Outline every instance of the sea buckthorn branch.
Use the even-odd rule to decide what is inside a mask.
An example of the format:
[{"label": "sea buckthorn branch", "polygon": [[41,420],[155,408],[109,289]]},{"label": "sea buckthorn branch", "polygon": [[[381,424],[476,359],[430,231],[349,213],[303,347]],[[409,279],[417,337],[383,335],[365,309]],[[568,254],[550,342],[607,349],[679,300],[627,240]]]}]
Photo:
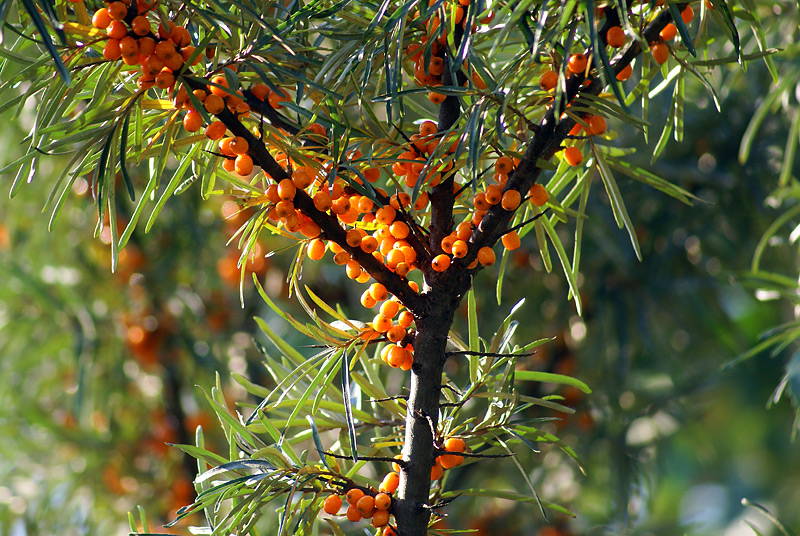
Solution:
[{"label": "sea buckthorn branch", "polygon": [[[395,295],[413,314],[424,312],[426,302],[409,286],[408,281],[389,270],[386,266],[372,255],[357,247],[352,247],[347,243],[346,234],[335,215],[318,210],[311,197],[303,190],[297,189],[293,200],[294,206],[300,210],[319,226],[325,238],[338,244],[378,282],[384,285],[388,291]],[[224,109],[215,116],[235,135],[245,139],[249,147],[248,152],[256,163],[276,182],[291,178],[289,174],[268,151],[263,141],[258,138],[229,110]],[[205,90],[205,86],[195,78],[182,77],[186,84],[193,90]]]},{"label": "sea buckthorn branch", "polygon": [[[560,121],[556,121],[556,110],[560,108],[554,102],[541,122],[518,165],[511,174],[503,191],[516,190],[522,193],[528,191],[535,183],[543,170],[536,164],[540,159],[548,161],[562,148],[562,143],[568,136],[576,121],[568,116],[563,116]],[[444,284],[452,288],[454,298],[458,299],[470,288],[472,275],[483,268],[480,264],[471,270],[465,270],[477,257],[477,252],[483,247],[490,247],[498,240],[513,218],[515,211],[506,211],[499,204],[491,207],[469,239],[469,252],[464,258],[454,260],[455,270],[446,272]],[[587,87],[583,85],[587,77],[582,73],[571,75],[567,81],[566,90],[562,95],[565,102],[572,102],[580,93],[598,95],[603,87],[602,79],[597,75],[589,77],[590,83]],[[619,75],[643,50],[642,43],[633,40],[622,53],[613,59],[611,65],[614,73]],[[659,32],[673,20],[669,10],[664,10],[644,30],[643,37],[648,43],[659,39]],[[592,55],[589,49],[587,56]]]}]

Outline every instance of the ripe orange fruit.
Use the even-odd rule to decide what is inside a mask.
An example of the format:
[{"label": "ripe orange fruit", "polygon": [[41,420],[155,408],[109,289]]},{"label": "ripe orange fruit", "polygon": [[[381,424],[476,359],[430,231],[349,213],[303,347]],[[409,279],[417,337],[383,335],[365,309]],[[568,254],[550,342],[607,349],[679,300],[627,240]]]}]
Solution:
[{"label": "ripe orange fruit", "polygon": [[203,122],[202,116],[197,110],[188,111],[184,117],[183,122],[184,128],[189,132],[195,132],[202,128]]},{"label": "ripe orange fruit", "polygon": [[308,245],[308,257],[314,260],[319,260],[323,258],[327,247],[325,241],[318,238],[314,238]]},{"label": "ripe orange fruit", "polygon": [[365,495],[361,489],[355,488],[351,488],[346,494],[346,498],[347,502],[351,505],[355,505],[361,497]]},{"label": "ripe orange fruit", "polygon": [[537,183],[532,186],[529,191],[529,196],[532,203],[536,206],[541,206],[545,204],[548,200],[549,196],[547,191],[542,185]]},{"label": "ripe orange fruit", "polygon": [[599,116],[593,116],[588,119],[588,124],[590,128],[590,135],[600,135],[604,134],[607,130],[607,122],[603,117]]},{"label": "ripe orange fruit", "polygon": [[441,479],[444,471],[442,466],[437,462],[432,466],[430,474],[431,480],[432,481]]},{"label": "ripe orange fruit", "polygon": [[406,328],[410,327],[413,322],[413,314],[408,311],[402,311],[398,318],[398,324]]},{"label": "ripe orange fruit", "polygon": [[388,511],[384,510],[376,510],[373,515],[371,523],[373,527],[379,528],[388,525],[390,515]]},{"label": "ripe orange fruit", "polygon": [[666,62],[669,56],[669,52],[667,46],[659,43],[660,44],[653,44],[650,46],[652,55],[654,59],[658,64],[662,64]]},{"label": "ripe orange fruit", "polygon": [[501,241],[506,250],[512,251],[520,247],[521,243],[520,237],[516,231],[510,231],[502,236]]},{"label": "ripe orange fruit", "polygon": [[128,10],[127,6],[123,2],[119,1],[115,1],[108,4],[107,8],[109,15],[112,20],[116,20],[121,21],[126,17]]},{"label": "ripe orange fruit", "polygon": [[408,226],[405,222],[396,220],[391,224],[390,229],[392,236],[398,239],[404,239],[408,236],[410,231]]},{"label": "ripe orange fruit", "polygon": [[606,34],[606,41],[608,45],[613,48],[618,48],[623,47],[626,41],[626,37],[623,29],[619,26],[614,26],[609,28]]},{"label": "ripe orange fruit", "polygon": [[324,502],[323,507],[324,511],[329,514],[332,515],[338,514],[342,504],[342,498],[338,495],[332,494],[327,497]]},{"label": "ripe orange fruit", "polygon": [[223,138],[226,131],[226,125],[221,121],[214,121],[208,125],[205,130],[205,135],[211,140],[218,140]]},{"label": "ripe orange fruit", "polygon": [[279,91],[270,91],[267,97],[267,100],[271,107],[275,109],[280,109],[284,107],[281,102],[289,100],[289,93],[282,89],[277,90]]},{"label": "ripe orange fruit", "polygon": [[509,190],[504,192],[502,196],[501,203],[502,208],[507,211],[512,211],[516,209],[520,204],[521,200],[521,195],[519,191],[515,190]]},{"label": "ripe orange fruit", "polygon": [[127,27],[123,21],[117,20],[112,20],[106,29],[109,38],[114,39],[120,40],[127,36],[128,31]]},{"label": "ripe orange fruit", "polygon": [[665,41],[669,41],[673,39],[677,36],[678,32],[677,28],[674,24],[670,23],[663,28],[659,34],[661,38]]},{"label": "ripe orange fruit", "polygon": [[431,262],[432,267],[434,271],[441,272],[445,271],[451,265],[451,260],[449,256],[445,254],[441,254],[434,257]]},{"label": "ripe orange fruit", "polygon": [[578,166],[582,162],[583,156],[580,150],[576,147],[567,147],[564,151],[564,158],[570,166]]},{"label": "ripe orange fruit", "polygon": [[407,334],[406,329],[398,324],[391,327],[386,333],[387,339],[391,342],[399,342],[403,340]]},{"label": "ripe orange fruit", "polygon": [[141,15],[137,15],[131,22],[131,28],[136,35],[142,37],[148,35],[151,31],[151,25],[149,21],[146,16]]},{"label": "ripe orange fruit", "polygon": [[481,248],[478,252],[477,257],[478,262],[483,266],[489,266],[495,263],[496,257],[494,251],[489,247],[486,246]]},{"label": "ripe orange fruit", "polygon": [[689,24],[693,19],[694,15],[694,11],[690,5],[687,5],[685,9],[681,12],[681,17],[683,21],[685,24]]},{"label": "ripe orange fruit", "polygon": [[438,104],[436,105],[443,103],[446,98],[446,95],[440,93],[434,92],[429,92],[428,95],[428,99],[434,104]]},{"label": "ripe orange fruit", "polygon": [[379,487],[379,491],[384,493],[391,494],[396,490],[399,484],[399,474],[396,472],[389,472],[384,478]]},{"label": "ripe orange fruit", "polygon": [[539,84],[542,89],[549,91],[555,88],[558,81],[558,73],[552,70],[546,72],[540,77]]},{"label": "ripe orange fruit", "polygon": [[504,156],[499,157],[495,163],[495,172],[498,173],[508,174],[512,171],[514,166],[513,161],[510,157],[504,155]]},{"label": "ripe orange fruit", "polygon": [[122,55],[120,49],[120,41],[116,39],[109,39],[106,44],[103,50],[103,55],[106,59],[111,61],[115,61],[120,59]]},{"label": "ripe orange fruit", "polygon": [[156,87],[165,90],[173,86],[175,82],[174,76],[172,72],[168,70],[163,70],[156,75],[154,80]]},{"label": "ripe orange fruit", "polygon": [[588,62],[587,57],[583,54],[572,54],[568,60],[567,67],[568,71],[575,74],[579,73],[583,73],[586,69]]},{"label": "ripe orange fruit", "polygon": [[205,110],[209,113],[213,115],[217,115],[223,111],[225,107],[225,103],[222,97],[212,94],[207,96],[203,103]]},{"label": "ripe orange fruit", "polygon": [[397,536],[395,531],[390,526],[386,526],[381,536]]},{"label": "ripe orange fruit", "polygon": [[269,93],[269,87],[265,84],[260,83],[253,85],[250,89],[253,96],[262,101],[266,99]]},{"label": "ripe orange fruit", "polygon": [[376,494],[374,501],[375,506],[377,510],[387,511],[391,505],[391,499],[390,495],[381,492],[381,493]]},{"label": "ripe orange fruit", "polygon": [[99,8],[93,15],[92,20],[92,24],[95,28],[102,29],[106,29],[112,21],[110,14],[107,8]]},{"label": "ripe orange fruit", "polygon": [[629,79],[632,75],[632,66],[628,63],[616,76],[617,80],[621,81],[625,81]]},{"label": "ripe orange fruit", "polygon": [[252,158],[246,154],[240,154],[235,159],[235,163],[234,168],[236,172],[240,175],[244,176],[248,175],[252,173],[254,167]]},{"label": "ripe orange fruit", "polygon": [[454,241],[452,247],[451,251],[453,256],[457,258],[463,258],[468,252],[468,244],[463,240],[458,239]]},{"label": "ripe orange fruit", "polygon": [[357,507],[351,504],[348,508],[346,514],[347,519],[353,522],[359,521],[362,517]]},{"label": "ripe orange fruit", "polygon": [[359,499],[356,504],[356,507],[363,518],[371,518],[375,511],[375,507],[374,498],[370,495],[365,495]]}]

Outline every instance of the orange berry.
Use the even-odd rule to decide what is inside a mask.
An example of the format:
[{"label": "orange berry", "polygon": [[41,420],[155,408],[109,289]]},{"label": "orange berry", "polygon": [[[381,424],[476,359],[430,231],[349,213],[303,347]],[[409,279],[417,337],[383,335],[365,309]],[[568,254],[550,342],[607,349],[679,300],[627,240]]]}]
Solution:
[{"label": "orange berry", "polygon": [[588,124],[590,128],[589,135],[600,135],[604,134],[607,130],[607,122],[603,117],[594,115],[588,119]]},{"label": "orange berry", "polygon": [[454,240],[451,250],[452,250],[452,255],[457,258],[461,258],[467,255],[468,249],[468,244],[463,240]]},{"label": "orange berry", "polygon": [[484,246],[478,251],[477,258],[478,262],[483,266],[490,266],[495,263],[496,257],[494,251],[489,247]]},{"label": "orange berry", "polygon": [[[242,155],[247,153],[249,149],[249,144],[246,139],[240,136],[235,136],[231,141],[229,147],[232,154],[238,155]],[[214,95],[209,95],[207,99],[212,97]]]},{"label": "orange berry", "polygon": [[625,81],[629,79],[632,75],[632,66],[628,63],[616,76],[617,80],[621,81]]},{"label": "orange berry", "polygon": [[155,50],[155,40],[149,37],[142,37],[138,39],[138,53],[143,56],[149,56],[153,54]]},{"label": "orange berry", "polygon": [[473,204],[474,208],[478,211],[483,211],[488,210],[491,206],[486,197],[485,193],[479,192],[473,199]]},{"label": "orange berry", "polygon": [[677,36],[678,32],[677,28],[673,23],[669,23],[662,29],[659,35],[664,41],[669,41],[673,39]]},{"label": "orange berry", "polygon": [[377,302],[370,294],[368,290],[365,290],[362,294],[360,300],[361,305],[367,309],[371,308],[375,306]]},{"label": "orange berry", "polygon": [[390,494],[395,492],[399,484],[399,474],[396,472],[389,472],[384,478],[381,483],[379,487],[379,491]]},{"label": "orange berry", "polygon": [[442,478],[443,474],[443,469],[442,464],[441,466],[438,461],[431,467],[430,477],[432,481],[438,480]]},{"label": "orange berry", "polygon": [[313,183],[314,179],[314,173],[312,169],[308,167],[299,167],[293,171],[291,179],[297,189],[305,189]]},{"label": "orange berry", "polygon": [[371,523],[373,527],[379,528],[388,525],[390,515],[388,511],[384,510],[376,510],[373,514]]},{"label": "orange berry", "polygon": [[226,125],[221,121],[212,121],[205,129],[205,134],[209,139],[214,140],[218,140],[223,138],[226,131]]},{"label": "orange berry", "polygon": [[248,175],[252,173],[254,167],[252,158],[246,154],[240,154],[235,159],[235,171],[240,175],[244,176]]},{"label": "orange berry", "polygon": [[[224,158],[222,165],[224,170],[233,173],[235,169],[235,159],[231,158],[226,158],[225,160]],[[276,212],[277,214],[277,209]]]},{"label": "orange berry", "polygon": [[103,55],[106,59],[111,61],[115,61],[120,59],[122,55],[120,49],[120,41],[116,39],[109,39],[104,47],[103,51]]},{"label": "orange berry", "polygon": [[370,518],[374,514],[375,510],[374,498],[370,495],[365,495],[359,499],[356,504],[356,507],[363,518]]},{"label": "orange berry", "polygon": [[555,88],[557,84],[558,80],[558,73],[552,70],[546,72],[540,77],[539,84],[542,89],[549,91]]},{"label": "orange berry", "polygon": [[289,100],[289,95],[284,89],[280,89],[276,92],[274,91],[270,91],[267,98],[268,102],[272,108],[277,109],[283,108],[283,105],[279,103],[281,102]]},{"label": "orange berry", "polygon": [[424,137],[432,136],[438,132],[438,126],[432,121],[427,120],[420,124],[419,131],[419,136]]},{"label": "orange berry", "polygon": [[576,147],[567,147],[564,151],[564,158],[570,166],[578,166],[582,162],[583,156],[580,150]]},{"label": "orange berry", "polygon": [[456,239],[453,235],[449,235],[444,237],[441,241],[440,245],[443,251],[448,254],[452,254],[452,248],[454,243]]},{"label": "orange berry", "polygon": [[351,504],[347,509],[346,516],[349,521],[356,522],[362,519],[362,517],[357,507]]},{"label": "orange berry", "polygon": [[323,507],[324,511],[329,514],[332,515],[338,514],[342,504],[342,498],[338,495],[332,494],[327,497],[324,502]]},{"label": "orange berry", "polygon": [[513,170],[514,166],[513,161],[510,157],[506,156],[500,156],[495,163],[495,173],[501,173],[508,174]]},{"label": "orange berry", "polygon": [[394,220],[396,216],[396,211],[392,206],[387,205],[382,207],[376,211],[376,222],[383,225],[390,225]]},{"label": "orange berry", "polygon": [[355,505],[361,497],[365,495],[361,489],[357,488],[351,488],[346,494],[346,498],[347,502],[351,505]]},{"label": "orange berry", "polygon": [[92,24],[95,28],[102,29],[106,29],[112,21],[110,14],[107,8],[99,8],[93,15],[92,20]]},{"label": "orange berry", "polygon": [[324,191],[319,191],[313,195],[313,200],[314,204],[317,209],[322,212],[326,212],[331,209],[332,201],[329,193]]},{"label": "orange berry", "polygon": [[108,37],[112,39],[120,40],[127,36],[128,32],[127,25],[126,27],[125,23],[119,20],[112,20],[106,29]]},{"label": "orange berry", "polygon": [[388,318],[393,318],[398,313],[400,305],[395,299],[385,301],[381,306],[380,313]]},{"label": "orange berry", "polygon": [[446,95],[440,93],[434,92],[429,92],[428,95],[428,99],[434,104],[438,104],[436,105],[443,103],[446,98]]},{"label": "orange berry", "polygon": [[474,85],[480,90],[486,90],[488,86],[478,73],[477,71],[474,71],[471,76],[471,79]]},{"label": "orange berry", "polygon": [[669,51],[666,45],[658,43],[660,44],[654,44],[650,45],[651,53],[654,59],[658,64],[662,64],[666,62],[669,56]]},{"label": "orange berry", "polygon": [[408,311],[402,311],[398,318],[398,324],[406,328],[410,327],[413,322],[413,314]]},{"label": "orange berry", "polygon": [[508,211],[512,211],[516,209],[520,204],[521,200],[521,195],[519,191],[515,190],[508,190],[502,194],[501,205],[504,210]]},{"label": "orange berry", "polygon": [[128,12],[128,7],[123,2],[119,1],[115,1],[108,4],[107,8],[109,15],[112,20],[116,20],[120,21],[124,19]]},{"label": "orange berry", "polygon": [[263,101],[266,99],[269,93],[269,87],[265,84],[259,83],[251,86],[251,92],[258,100]]},{"label": "orange berry", "polygon": [[151,26],[150,22],[146,17],[142,15],[137,15],[131,22],[131,28],[135,34],[142,37],[148,35],[151,31]]},{"label": "orange berry", "polygon": [[[438,457],[439,462],[443,468],[448,469],[455,467],[463,463],[463,456],[449,454],[447,455],[443,455]],[[446,440],[444,447],[448,452],[464,452],[466,445],[462,439],[458,438],[450,438]]]},{"label": "orange berry", "polygon": [[401,347],[396,345],[388,346],[387,357],[387,363],[391,366],[395,368],[399,368],[403,363],[406,357],[406,351]]},{"label": "orange berry", "polygon": [[681,12],[681,17],[683,21],[685,24],[689,24],[694,17],[694,12],[691,6],[687,5],[685,9]]},{"label": "orange berry", "polygon": [[397,536],[395,530],[391,528],[393,527],[387,526],[386,526],[381,536]]},{"label": "orange berry", "polygon": [[378,301],[384,301],[388,296],[388,292],[386,288],[383,284],[375,282],[369,287],[369,291],[373,298]]},{"label": "orange berry", "polygon": [[375,253],[378,249],[379,245],[377,239],[372,236],[367,236],[362,239],[362,241],[360,245],[360,249],[366,253],[370,254]]},{"label": "orange berry", "polygon": [[572,54],[568,60],[567,67],[568,71],[575,74],[579,73],[583,73],[586,69],[588,62],[587,57],[583,54]]},{"label": "orange berry", "polygon": [[614,26],[609,28],[606,34],[606,42],[610,47],[615,48],[623,47],[626,41],[626,37],[623,29],[619,26]]},{"label": "orange berry", "polygon": [[441,254],[434,257],[431,262],[432,267],[435,271],[440,272],[447,270],[451,264],[451,260],[449,256],[445,254]]},{"label": "orange berry", "polygon": [[295,213],[294,204],[290,201],[282,200],[275,205],[275,212],[278,218],[287,218],[291,214]]},{"label": "orange berry", "polygon": [[323,258],[327,247],[325,241],[319,238],[315,238],[309,243],[307,251],[308,257],[314,260],[319,260]]},{"label": "orange berry", "polygon": [[403,340],[407,334],[406,329],[399,325],[394,325],[386,332],[388,340],[392,342],[399,342]]},{"label": "orange berry", "polygon": [[404,239],[408,236],[410,231],[408,226],[405,222],[396,220],[391,224],[390,229],[392,236],[398,239]]},{"label": "orange berry", "polygon": [[217,75],[211,78],[211,84],[207,86],[208,91],[213,94],[223,97],[229,95],[229,84],[226,76],[222,75]]},{"label": "orange berry", "polygon": [[376,494],[374,501],[375,506],[377,510],[387,511],[391,505],[391,499],[390,495],[381,492],[381,493]]},{"label": "orange berry", "polygon": [[216,115],[223,111],[225,107],[225,103],[222,97],[212,94],[207,96],[203,103],[204,107],[209,114]]},{"label": "orange berry", "polygon": [[548,200],[549,196],[547,190],[540,184],[534,184],[529,191],[529,196],[532,203],[536,206],[541,206],[545,204]]},{"label": "orange berry", "polygon": [[498,204],[501,200],[503,194],[502,189],[498,184],[493,184],[486,187],[484,194],[486,200],[490,205],[494,205]]},{"label": "orange berry", "polygon": [[165,90],[173,86],[175,82],[174,76],[172,72],[168,70],[163,70],[157,74],[154,79],[156,87]]},{"label": "orange berry", "polygon": [[203,120],[202,116],[199,112],[195,110],[191,110],[186,113],[183,120],[183,124],[186,131],[191,132],[195,132],[201,129],[203,124]]}]

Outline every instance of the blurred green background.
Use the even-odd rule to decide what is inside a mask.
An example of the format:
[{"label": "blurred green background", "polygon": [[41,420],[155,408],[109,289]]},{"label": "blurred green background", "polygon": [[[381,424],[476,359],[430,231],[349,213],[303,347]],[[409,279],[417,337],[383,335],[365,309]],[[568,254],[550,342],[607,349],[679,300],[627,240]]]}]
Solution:
[{"label": "blurred green background", "polygon": [[[577,317],[558,268],[548,275],[531,243],[514,253],[503,287],[502,305],[495,303],[495,272],[482,273],[477,282],[483,326],[496,326],[521,296],[526,298],[516,339],[555,338],[530,359],[533,367],[576,375],[593,387],[592,396],[563,392],[578,412],[551,425],[579,453],[584,471],[553,449],[519,454],[544,499],[563,504],[579,515],[543,520],[536,509],[501,500],[453,503],[447,525],[484,534],[566,535],[571,534],[734,535],[757,534],[742,521],[749,520],[764,534],[779,533],[758,509],[741,505],[743,497],[763,504],[788,527],[800,528],[800,451],[792,440],[794,413],[787,397],[767,408],[798,345],[791,342],[773,356],[764,351],[729,369],[722,366],[756,345],[770,329],[795,319],[797,297],[759,290],[747,274],[758,243],[773,222],[797,203],[796,181],[777,189],[787,136],[799,106],[793,90],[779,100],[759,131],[748,162],[741,166],[737,159],[741,138],[763,95],[773,87],[764,64],[752,64],[747,71],[718,70],[722,114],[700,87],[687,88],[685,139],[671,144],[653,169],[705,200],[690,208],[631,181],[619,182],[642,244],[643,262],[637,261],[625,233],[617,228],[602,187],[593,188],[581,264],[584,317]],[[61,159],[55,156],[10,200],[0,196],[0,435],[0,534],[122,534],[128,531],[127,511],[144,504],[155,530],[193,497],[194,463],[164,442],[190,443],[198,423],[204,426],[212,447],[225,448],[202,398],[219,372],[230,406],[245,400],[245,392],[229,379],[231,371],[266,382],[254,344],[256,313],[295,345],[307,344],[266,310],[247,283],[244,309],[239,302],[236,240],[227,245],[241,218],[225,199],[201,200],[193,187],[171,201],[148,235],[138,229],[112,275],[107,236],[94,236],[98,218],[85,180],[79,180],[52,232],[42,209]],[[358,289],[333,265],[306,270],[303,280],[328,301],[341,301],[346,310],[358,311]],[[795,214],[767,242],[763,267],[797,280],[797,252],[789,233],[800,221]],[[525,491],[514,464],[497,462],[452,473],[455,481]],[[616,125],[621,144],[638,144],[635,160],[647,168],[670,98],[664,93],[650,102],[650,143]],[[0,117],[4,165],[16,157],[32,116],[30,109]],[[250,264],[272,296],[287,296],[284,279],[291,255],[278,255]],[[7,193],[14,173],[0,176]],[[298,305],[286,300],[285,306],[301,317]],[[280,246],[265,236],[264,251]],[[185,525],[171,531],[187,534]],[[789,54],[778,65],[790,64]]]}]

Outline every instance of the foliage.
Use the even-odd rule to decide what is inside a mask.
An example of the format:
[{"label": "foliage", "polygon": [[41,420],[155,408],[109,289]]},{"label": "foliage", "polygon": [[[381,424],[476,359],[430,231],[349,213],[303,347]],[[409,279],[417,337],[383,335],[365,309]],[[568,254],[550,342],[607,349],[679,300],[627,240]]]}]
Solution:
[{"label": "foliage", "polygon": [[[401,446],[400,484],[391,506],[400,534],[419,534],[459,497],[484,496],[537,504],[543,515],[568,509],[540,498],[528,471],[513,454],[553,445],[577,462],[576,452],[553,432],[553,411],[572,413],[562,402],[567,392],[590,391],[583,381],[542,368],[531,352],[545,342],[541,333],[522,340],[516,334],[521,301],[493,325],[490,303],[479,299],[473,279],[485,266],[496,277],[497,309],[505,311],[504,282],[514,276],[510,236],[532,242],[546,272],[553,271],[555,255],[578,314],[585,309],[579,277],[585,224],[595,206],[592,183],[600,182],[615,226],[625,231],[637,258],[642,259],[641,240],[618,180],[624,176],[691,205],[699,197],[636,162],[605,121],[626,123],[651,138],[652,101],[671,89],[667,119],[652,153],[657,159],[671,137],[683,141],[687,80],[697,79],[716,104],[720,99],[713,77],[720,64],[761,60],[776,73],[756,11],[715,0],[698,5],[695,23],[684,4],[607,4],[597,13],[594,3],[476,2],[469,4],[438,0],[430,3],[272,2],[131,5],[124,15],[141,48],[146,38],[170,48],[158,61],[123,52],[121,63],[104,32],[91,27],[84,2],[54,7],[24,1],[18,14],[7,1],[2,12],[16,39],[3,49],[4,109],[22,113],[30,96],[40,102],[25,152],[3,170],[16,172],[12,195],[55,153],[71,155],[44,205],[54,225],[63,218],[68,194],[86,180],[97,207],[97,233],[108,235],[111,270],[125,270],[125,256],[140,234],[162,226],[170,197],[199,188],[202,196],[229,195],[240,209],[227,211],[241,226],[227,231],[241,249],[240,300],[250,287],[247,262],[264,262],[263,234],[276,234],[266,248],[295,251],[286,272],[288,287],[310,320],[300,321],[253,277],[256,291],[274,314],[320,346],[308,352],[277,332],[274,321],[256,318],[267,376],[256,381],[237,374],[234,378],[249,396],[231,413],[220,378],[206,396],[220,423],[228,452],[207,450],[203,427],[177,447],[197,459],[196,500],[178,512],[178,521],[199,512],[217,533],[312,533],[325,495],[357,490],[373,495]],[[376,282],[360,298],[365,307],[396,302],[395,312],[364,322],[306,283],[322,239],[354,280]],[[510,458],[526,491],[450,486],[451,471],[430,479],[431,467],[441,469],[447,437],[466,441],[465,464],[479,466],[485,457]],[[621,27],[629,43],[618,53],[605,45],[610,28]],[[140,12],[162,27],[139,34],[132,21]],[[205,124],[236,136],[218,144],[214,133],[195,134]],[[634,58],[640,74],[626,85],[619,83]],[[412,315],[407,323],[391,320],[402,306]],[[540,383],[570,386],[574,391],[549,392]],[[493,246],[503,238],[504,248],[496,270]],[[412,367],[408,394],[397,387]],[[740,25],[751,26],[755,38],[740,38]],[[454,321],[465,296],[465,325]],[[659,35],[672,23],[678,41]],[[64,45],[59,50],[45,29],[47,24]],[[324,517],[337,535],[339,517]],[[261,519],[270,503],[278,518]]]}]

